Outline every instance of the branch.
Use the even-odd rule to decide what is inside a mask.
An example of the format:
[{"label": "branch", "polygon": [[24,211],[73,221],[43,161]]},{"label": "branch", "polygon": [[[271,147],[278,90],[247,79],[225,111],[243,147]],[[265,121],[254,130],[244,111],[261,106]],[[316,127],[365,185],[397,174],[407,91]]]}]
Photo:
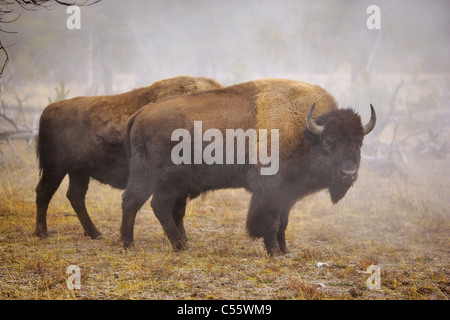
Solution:
[{"label": "branch", "polygon": [[398,85],[396,87],[392,95],[392,96],[388,110],[385,116],[379,121],[377,121],[377,130],[378,136],[383,131],[384,127],[388,124],[392,117],[394,113],[395,104],[397,96],[400,90],[404,83],[404,82],[403,78]]},{"label": "branch", "polygon": [[4,118],[7,122],[9,122],[15,129],[17,131],[19,130],[18,127],[14,121],[15,120],[13,120],[5,115],[6,114],[1,114],[0,112],[0,117]]},{"label": "branch", "polygon": [[93,0],[93,2],[92,3],[88,3],[91,1],[89,0],[85,0],[83,3],[77,4],[77,0],[73,1],[73,3],[69,3],[64,1],[54,0],[59,4],[69,6],[73,5],[84,6],[90,6],[97,3],[101,1],[102,0]]},{"label": "branch", "polygon": [[[16,3],[20,5],[23,9],[34,11],[39,9],[40,8],[46,8],[51,5],[53,1],[49,0],[15,0]],[[78,0],[68,1],[54,0],[55,3],[66,6],[76,5],[79,6],[88,6],[92,5],[101,1],[102,0],[84,0],[80,1]],[[11,4],[11,2],[5,1],[7,4]]]},{"label": "branch", "polygon": [[[6,66],[9,60],[9,56],[6,49],[1,42],[1,39],[0,41],[0,52],[3,51],[6,57],[4,62],[3,63],[0,68],[0,79]],[[1,91],[1,86],[0,88],[0,93]]]}]

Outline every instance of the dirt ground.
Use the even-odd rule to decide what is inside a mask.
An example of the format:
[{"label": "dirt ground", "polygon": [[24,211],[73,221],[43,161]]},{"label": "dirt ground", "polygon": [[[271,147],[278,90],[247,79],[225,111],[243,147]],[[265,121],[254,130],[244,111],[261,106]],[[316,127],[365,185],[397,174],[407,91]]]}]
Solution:
[{"label": "dirt ground", "polygon": [[[65,195],[68,183],[66,177],[49,206],[48,219],[49,237],[43,241],[32,235],[35,227],[35,189],[39,175],[34,149],[21,142],[15,142],[20,157],[16,157],[6,142],[0,145],[0,299],[440,299],[449,299],[450,257],[449,253],[450,217],[450,176],[448,160],[420,157],[409,162],[407,178],[394,175],[385,176],[369,168],[363,161],[358,180],[343,200],[334,206],[325,191],[300,200],[292,210],[286,236],[293,257],[285,259],[269,259],[260,240],[250,240],[245,231],[245,221],[250,195],[242,189],[216,191],[189,202],[185,222],[192,249],[174,253],[148,202],[137,215],[135,233],[135,246],[127,251],[118,243],[121,214],[121,191],[91,180],[86,205],[92,219],[103,235],[99,241],[84,237],[81,226]],[[67,268],[73,264],[80,268],[79,289],[69,289]],[[369,277],[377,278],[366,270],[373,264],[379,271],[379,281],[368,281]]]}]

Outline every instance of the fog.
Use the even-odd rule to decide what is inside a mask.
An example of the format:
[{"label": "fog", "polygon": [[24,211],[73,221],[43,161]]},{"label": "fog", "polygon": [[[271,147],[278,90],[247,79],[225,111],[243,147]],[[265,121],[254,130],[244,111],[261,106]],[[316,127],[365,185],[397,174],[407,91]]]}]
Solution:
[{"label": "fog", "polygon": [[[14,5],[10,18],[19,17],[16,21],[2,25],[2,29],[16,33],[0,33],[2,44],[8,49],[9,61],[2,77],[2,101],[12,109],[4,111],[13,115],[18,102],[29,111],[38,112],[57,98],[55,89],[60,90],[60,81],[64,81],[67,99],[78,95],[98,95],[119,93],[150,84],[160,79],[186,74],[210,77],[226,85],[262,78],[288,78],[319,84],[335,95],[341,107],[354,107],[366,121],[369,116],[369,103],[373,104],[377,110],[379,122],[375,131],[367,140],[377,141],[373,150],[365,150],[365,159],[388,158],[397,152],[396,158],[403,164],[408,164],[406,149],[399,143],[392,149],[393,141],[407,144],[410,149],[446,156],[448,148],[445,144],[450,115],[449,99],[450,73],[450,4],[447,0],[429,2],[425,1],[310,1],[288,0],[208,1],[204,0],[176,1],[136,1],[102,1],[91,6],[80,7],[80,29],[69,29],[67,23],[71,16],[64,6],[55,4],[47,8],[30,11]],[[373,12],[367,8],[374,4],[380,8],[379,28],[369,28]],[[383,154],[383,148],[392,154]]]},{"label": "fog", "polygon": [[[339,0],[135,0],[131,1],[103,0],[91,6],[81,6],[78,18],[64,6],[58,4],[26,10],[13,1],[7,6],[0,0],[0,41],[10,58],[0,78],[0,299],[242,299],[436,299],[449,299],[450,195],[450,58],[450,1],[446,0]],[[89,186],[86,201],[87,210],[103,234],[103,238],[93,241],[84,236],[74,210],[73,200],[86,191],[70,187],[67,175],[51,202],[48,211],[49,238],[44,241],[34,237],[38,196],[35,191],[40,178],[35,149],[40,113],[51,102],[83,95],[94,96],[121,93],[178,75],[211,77],[225,86],[262,78],[287,78],[321,85],[335,97],[341,108],[353,107],[366,124],[370,117],[370,103],[378,114],[375,129],[365,136],[358,179],[339,203],[332,205],[328,189],[306,197],[292,207],[286,237],[293,259],[265,261],[263,243],[249,240],[244,228],[250,195],[242,189],[217,191],[190,201],[186,207],[186,230],[193,249],[185,253],[171,253],[160,224],[147,201],[136,220],[136,248],[126,252],[119,246],[122,191],[94,181]],[[83,290],[66,290],[67,264],[81,266]],[[372,266],[382,267],[382,290],[364,290]],[[0,68],[7,57],[0,47]],[[73,185],[85,180],[82,174]]]}]

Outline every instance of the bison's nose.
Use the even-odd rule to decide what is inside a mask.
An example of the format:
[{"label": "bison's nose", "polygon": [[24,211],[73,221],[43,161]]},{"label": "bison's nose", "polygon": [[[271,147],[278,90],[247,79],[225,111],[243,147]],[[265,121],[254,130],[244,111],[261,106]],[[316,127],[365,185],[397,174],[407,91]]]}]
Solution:
[{"label": "bison's nose", "polygon": [[357,170],[353,169],[342,169],[340,170],[339,171],[339,175],[341,179],[342,180],[348,182],[352,182],[356,181],[357,177]]}]

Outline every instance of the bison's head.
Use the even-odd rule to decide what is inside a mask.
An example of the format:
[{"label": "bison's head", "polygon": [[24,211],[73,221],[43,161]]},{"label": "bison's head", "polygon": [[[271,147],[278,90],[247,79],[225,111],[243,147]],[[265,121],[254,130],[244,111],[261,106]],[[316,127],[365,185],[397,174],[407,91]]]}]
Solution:
[{"label": "bison's head", "polygon": [[313,104],[308,113],[306,121],[307,128],[305,136],[311,147],[309,151],[312,157],[313,167],[318,175],[318,179],[323,179],[322,183],[328,186],[332,202],[335,203],[341,199],[356,180],[360,163],[360,151],[364,136],[373,130],[376,122],[376,115],[373,107],[371,104],[371,119],[367,124],[362,125],[360,116],[351,109],[343,109],[331,111],[324,114],[318,117],[315,122],[312,118],[312,114],[315,104]]}]

